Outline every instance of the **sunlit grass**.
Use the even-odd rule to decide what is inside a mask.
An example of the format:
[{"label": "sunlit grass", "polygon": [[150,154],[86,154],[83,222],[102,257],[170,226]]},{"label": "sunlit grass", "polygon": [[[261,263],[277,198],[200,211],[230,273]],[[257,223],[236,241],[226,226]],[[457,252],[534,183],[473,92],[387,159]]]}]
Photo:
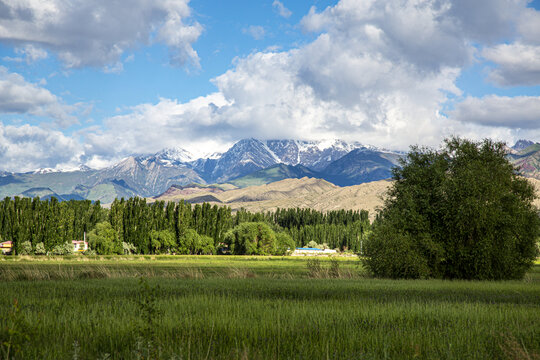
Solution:
[{"label": "sunlit grass", "polygon": [[[9,316],[16,298],[24,318],[17,324],[31,335],[28,340],[20,339],[19,359],[87,359],[110,358],[245,359],[297,358],[302,359],[506,359],[535,359],[540,353],[540,266],[536,266],[523,281],[490,282],[425,280],[384,280],[367,278],[355,259],[340,259],[340,268],[358,272],[357,278],[310,278],[305,258],[287,258],[189,257],[173,258],[162,257],[154,259],[119,260],[115,258],[82,262],[77,260],[35,262],[7,261],[0,263],[0,271],[20,271],[33,266],[39,271],[90,269],[114,272],[124,268],[144,270],[149,288],[156,291],[155,315],[151,334],[145,326],[145,311],[139,302],[149,296],[137,276],[80,277],[52,280],[13,280],[0,282],[1,340],[5,341],[7,330],[13,324]],[[168,276],[174,270],[192,272],[191,276],[180,277]],[[330,266],[330,259],[321,259],[323,270]]]}]

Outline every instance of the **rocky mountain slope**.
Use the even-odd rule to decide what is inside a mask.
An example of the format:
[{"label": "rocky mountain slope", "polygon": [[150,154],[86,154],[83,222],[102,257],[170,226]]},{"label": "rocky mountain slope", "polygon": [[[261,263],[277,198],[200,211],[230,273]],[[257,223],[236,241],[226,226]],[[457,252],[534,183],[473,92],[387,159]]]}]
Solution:
[{"label": "rocky mountain slope", "polygon": [[[510,160],[513,164],[519,168],[521,175],[532,178],[540,179],[540,143],[533,143],[526,147],[518,146],[517,148],[513,147],[516,152],[508,154]],[[524,140],[520,140],[521,143]],[[520,144],[518,142],[516,145]],[[524,144],[524,146],[528,144]]]},{"label": "rocky mountain slope", "polygon": [[[244,139],[235,144],[223,154],[215,154],[205,159],[194,159],[192,154],[181,148],[168,148],[154,154],[131,156],[105,169],[93,170],[83,166],[72,171],[56,171],[52,169],[41,169],[34,172],[20,174],[0,173],[0,196],[13,196],[21,194],[32,188],[49,188],[54,194],[71,194],[94,200],[111,201],[116,196],[155,196],[164,192],[173,185],[181,186],[193,183],[206,184],[231,182],[239,186],[247,186],[267,183],[291,177],[299,178],[305,176],[323,178],[339,184],[350,184],[383,178],[389,174],[388,152],[365,146],[356,142],[350,144],[340,140],[324,141],[274,140],[263,141],[255,139]],[[372,156],[370,163],[356,159],[368,153]],[[349,162],[334,164],[346,155]],[[324,173],[327,168],[331,170],[328,176]],[[355,177],[353,173],[363,174]]]},{"label": "rocky mountain slope", "polygon": [[[228,151],[202,159],[194,159],[193,155],[181,148],[168,148],[154,154],[131,156],[112,166],[99,170],[93,170],[83,166],[69,171],[56,171],[52,169],[42,169],[26,173],[15,173],[0,172],[0,196],[37,196],[38,192],[27,190],[38,188],[48,188],[54,196],[60,196],[66,199],[82,197],[88,199],[109,202],[116,197],[126,197],[135,196],[152,197],[163,193],[174,185],[183,186],[194,183],[203,185],[217,183],[230,183],[237,187],[245,187],[264,184],[287,178],[296,178],[309,177],[323,179],[339,186],[350,186],[372,181],[390,178],[392,168],[399,164],[399,159],[405,154],[365,146],[357,142],[349,143],[339,140],[325,141],[271,140],[244,139],[233,145]],[[523,175],[540,179],[540,145],[526,140],[519,140],[509,151],[509,158],[520,170]]]}]

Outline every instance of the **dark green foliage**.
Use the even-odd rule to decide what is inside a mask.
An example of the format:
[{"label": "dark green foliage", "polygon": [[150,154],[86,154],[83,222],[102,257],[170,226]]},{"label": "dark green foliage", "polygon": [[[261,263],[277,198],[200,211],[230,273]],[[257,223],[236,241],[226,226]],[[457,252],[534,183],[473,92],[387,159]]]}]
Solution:
[{"label": "dark green foliage", "polygon": [[242,223],[231,230],[226,234],[225,241],[227,243],[232,254],[241,255],[271,255],[276,253],[276,236],[273,230],[266,224],[262,222],[250,222],[246,223]]},{"label": "dark green foliage", "polygon": [[203,235],[204,236],[199,235],[195,230],[191,229],[187,229],[180,239],[179,242],[179,253],[184,254],[211,255],[217,253],[214,245],[214,241],[211,237]]},{"label": "dark green foliage", "polygon": [[[43,243],[46,253],[52,253],[53,249],[75,240],[83,240],[84,236],[95,230],[98,223],[108,223],[115,234],[113,244],[106,242],[96,248],[90,245],[100,255],[111,253],[128,252],[134,251],[139,254],[175,253],[204,254],[212,254],[219,245],[225,243],[225,234],[239,224],[253,222],[266,223],[277,235],[275,245],[277,250],[268,252],[283,255],[289,249],[304,245],[311,241],[328,244],[330,248],[358,251],[362,240],[368,235],[370,226],[367,211],[331,211],[324,213],[309,209],[278,209],[274,212],[262,213],[251,213],[241,210],[233,214],[230,208],[207,204],[208,203],[192,205],[182,201],[178,203],[158,201],[150,204],[141,198],[119,199],[114,200],[109,210],[102,208],[98,202],[93,204],[89,201],[74,201],[59,202],[54,198],[47,200],[20,198],[7,198],[0,202],[0,235],[5,240],[14,240],[15,253],[26,252],[22,247],[23,242],[29,241],[35,250],[38,243]],[[189,230],[193,230],[200,237],[194,237],[192,231],[186,236]],[[189,241],[190,246],[182,246],[182,241]],[[130,243],[129,248],[121,245]]]},{"label": "dark green foliage", "polygon": [[48,201],[44,201],[37,198],[32,199],[15,197],[14,199],[6,198],[0,202],[0,234],[4,240],[12,240],[17,254],[20,250],[23,243],[29,240],[33,246],[42,242],[46,251],[51,251],[55,246],[76,240],[83,240],[83,234],[93,228],[97,222],[101,221],[106,211],[101,206],[99,202],[93,204],[89,201],[72,201],[59,202],[53,197]]},{"label": "dark green foliage", "polygon": [[110,223],[105,221],[106,222],[101,222],[96,225],[95,229],[88,233],[88,239],[89,247],[95,250],[97,253],[105,255],[119,254],[123,254],[123,248],[122,243],[119,238],[117,232],[112,227]]},{"label": "dark green foliage", "polygon": [[275,255],[285,255],[295,250],[295,243],[291,236],[284,232],[278,232],[275,234],[276,238],[276,246]]},{"label": "dark green foliage", "polygon": [[152,230],[150,234],[152,252],[157,254],[162,253],[171,253],[175,251],[177,246],[175,235],[172,231],[168,230],[162,230],[160,231],[156,230]]},{"label": "dark green foliage", "polygon": [[487,140],[476,142],[455,138],[445,140],[445,147],[439,151],[423,148],[413,147],[401,167],[394,170],[395,183],[391,189],[365,248],[365,263],[375,276],[407,278],[432,277],[469,279],[521,279],[537,257],[535,241],[540,231],[540,221],[536,208],[531,204],[535,197],[534,188],[526,179],[519,177],[506,158],[504,144]]}]

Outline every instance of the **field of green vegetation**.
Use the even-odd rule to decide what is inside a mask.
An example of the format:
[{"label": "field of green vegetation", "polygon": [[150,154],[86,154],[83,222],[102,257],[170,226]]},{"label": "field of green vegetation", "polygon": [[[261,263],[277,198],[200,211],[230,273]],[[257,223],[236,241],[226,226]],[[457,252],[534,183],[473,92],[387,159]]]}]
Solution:
[{"label": "field of green vegetation", "polygon": [[536,264],[523,281],[492,282],[425,280],[383,280],[367,278],[356,257],[318,260],[300,257],[171,256],[74,257],[2,257],[0,261],[0,338],[4,358],[35,359],[291,359],[538,359],[540,352],[540,266]]}]

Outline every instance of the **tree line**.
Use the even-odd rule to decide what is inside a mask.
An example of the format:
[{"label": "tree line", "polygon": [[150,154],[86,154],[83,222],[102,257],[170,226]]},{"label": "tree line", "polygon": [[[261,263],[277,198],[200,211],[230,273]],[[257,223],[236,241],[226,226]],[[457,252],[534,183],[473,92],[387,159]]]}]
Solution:
[{"label": "tree line", "polygon": [[[183,201],[177,203],[158,201],[149,204],[143,198],[115,199],[108,209],[101,206],[99,202],[93,203],[87,200],[59,202],[55,197],[47,200],[13,197],[0,201],[0,234],[2,241],[11,240],[16,254],[36,252],[37,248],[47,253],[59,252],[74,240],[82,240],[85,233],[92,249],[99,254],[118,254],[127,253],[148,254],[171,253],[204,254],[216,253],[220,248],[235,248],[233,242],[252,237],[256,242],[268,240],[259,237],[268,235],[276,244],[258,248],[250,253],[283,253],[284,247],[304,246],[317,244],[324,247],[358,251],[362,240],[369,234],[370,225],[367,211],[338,210],[325,213],[311,209],[278,209],[273,212],[250,213],[242,209],[234,213],[230,208],[206,203],[193,205]],[[244,248],[253,249],[248,246],[236,246],[237,252]]]}]

